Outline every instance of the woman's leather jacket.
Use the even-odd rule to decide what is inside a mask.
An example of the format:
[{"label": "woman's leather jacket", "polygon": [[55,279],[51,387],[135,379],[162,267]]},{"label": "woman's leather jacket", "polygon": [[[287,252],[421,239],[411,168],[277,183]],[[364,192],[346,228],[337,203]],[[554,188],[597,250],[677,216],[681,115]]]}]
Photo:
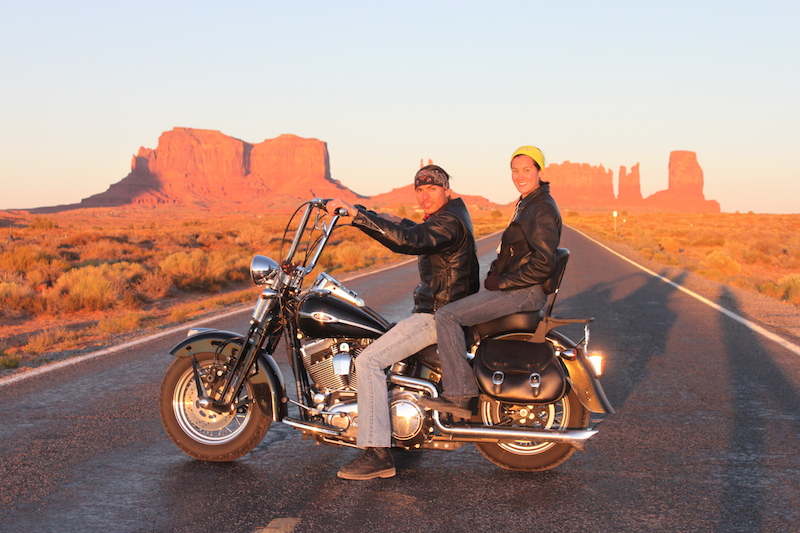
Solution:
[{"label": "woman's leather jacket", "polygon": [[353,220],[354,225],[394,252],[418,256],[418,267],[420,275],[420,283],[414,291],[415,312],[431,313],[446,304],[477,292],[480,286],[479,271],[474,234],[470,215],[462,200],[458,198],[449,201],[437,212],[429,216],[425,222],[418,224],[406,219],[399,223],[391,222],[360,206]]},{"label": "woman's leather jacket", "polygon": [[560,241],[562,222],[558,207],[551,196],[548,182],[542,182],[540,186],[519,202],[514,217],[504,232],[497,259],[493,262],[488,276],[497,276],[499,290],[510,290],[528,287],[542,283],[552,276],[555,269],[555,253]]}]

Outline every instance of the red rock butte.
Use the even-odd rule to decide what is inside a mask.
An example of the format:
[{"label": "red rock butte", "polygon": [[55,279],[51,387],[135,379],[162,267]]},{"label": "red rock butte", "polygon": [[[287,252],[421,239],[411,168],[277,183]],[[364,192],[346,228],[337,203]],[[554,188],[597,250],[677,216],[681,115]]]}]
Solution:
[{"label": "red rock butte", "polygon": [[216,208],[237,205],[243,208],[265,207],[318,197],[340,197],[349,201],[356,201],[362,197],[331,178],[327,144],[316,139],[309,139],[287,134],[254,145],[216,131],[185,128],[175,128],[160,135],[157,149],[141,148],[133,158],[130,174],[104,192],[82,200],[76,207],[102,207],[135,204],[187,204],[203,207]]},{"label": "red rock butte", "polygon": [[567,162],[548,165],[545,170],[544,179],[551,182],[551,193],[559,205],[565,208],[628,209],[639,211],[670,212],[720,213],[720,204],[714,200],[706,200],[703,193],[704,177],[695,152],[687,151],[673,151],[670,155],[668,188],[643,198],[640,186],[639,164],[634,165],[628,172],[624,166],[620,167],[618,196],[614,196],[613,183],[613,172],[600,166]]},{"label": "red rock butte", "polygon": [[[301,202],[315,197],[340,198],[352,203],[360,202],[378,206],[415,206],[417,201],[411,184],[371,198],[359,195],[332,178],[327,144],[319,140],[287,134],[254,145],[216,131],[187,128],[175,128],[162,134],[155,149],[141,147],[133,158],[129,175],[102,192],[84,199],[77,204],[31,209],[31,212],[56,212],[71,209],[136,205],[171,205],[214,210],[233,209],[247,211],[295,207]],[[544,177],[551,182],[553,195],[562,208],[628,208],[640,210],[689,212],[720,212],[719,203],[703,197],[703,174],[694,152],[676,151],[670,155],[668,188],[643,199],[640,189],[638,163],[628,172],[621,166],[619,177],[619,196],[614,196],[612,171],[600,167],[568,162],[548,165]],[[462,196],[468,205],[486,207],[496,205],[479,196]]]}]

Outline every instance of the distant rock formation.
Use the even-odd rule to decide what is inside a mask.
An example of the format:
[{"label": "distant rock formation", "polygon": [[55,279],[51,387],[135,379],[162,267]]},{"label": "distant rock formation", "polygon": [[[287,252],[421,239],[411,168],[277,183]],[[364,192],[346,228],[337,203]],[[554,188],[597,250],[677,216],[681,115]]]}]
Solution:
[{"label": "distant rock formation", "polygon": [[678,212],[720,213],[720,204],[714,200],[706,200],[703,193],[704,179],[702,170],[697,160],[696,153],[691,151],[674,151],[670,153],[668,189],[657,192],[644,199],[644,205],[650,209],[662,211]]},{"label": "distant rock formation", "polygon": [[620,205],[640,205],[642,202],[642,196],[640,183],[639,166],[639,162],[631,168],[630,173],[626,173],[626,166],[621,166],[619,172],[619,187],[617,200]]},{"label": "distant rock formation", "polygon": [[602,165],[598,167],[583,163],[573,163],[566,160],[563,164],[548,164],[543,178],[551,183],[551,192],[555,200],[560,204],[572,206],[595,205],[599,206],[612,205],[616,201],[613,189],[613,172],[605,169]]},{"label": "distant rock formation", "polygon": [[721,208],[717,201],[705,199],[703,192],[703,172],[698,163],[696,153],[689,151],[673,151],[670,155],[668,188],[643,199],[640,183],[639,164],[634,164],[629,174],[624,166],[620,167],[619,176],[619,191],[616,198],[613,191],[613,173],[602,166],[595,166],[566,162],[562,164],[552,164],[546,167],[544,179],[551,182],[552,195],[561,206],[573,208],[620,209],[632,209],[649,211],[719,213]]},{"label": "distant rock formation", "polygon": [[315,197],[340,197],[349,201],[357,201],[360,196],[331,178],[329,158],[326,142],[291,135],[283,135],[254,145],[226,135],[218,131],[186,128],[176,128],[161,135],[156,149],[141,147],[132,162],[130,174],[104,192],[85,199],[71,208],[118,206],[132,204],[188,204],[198,206],[267,206],[285,202],[290,199],[307,199]]},{"label": "distant rock formation", "polygon": [[[141,147],[132,160],[130,173],[103,193],[91,196],[76,204],[30,209],[34,213],[48,213],[71,209],[133,205],[175,205],[212,210],[235,209],[246,211],[293,207],[305,200],[316,197],[341,198],[349,202],[381,207],[417,206],[411,174],[408,185],[371,198],[359,195],[332,178],[327,144],[323,141],[286,134],[254,145],[216,131],[190,128],[175,128],[162,134],[155,149]],[[548,165],[544,178],[552,183],[552,195],[563,208],[616,209],[633,209],[653,211],[700,212],[720,212],[719,202],[703,198],[703,174],[694,151],[673,151],[670,156],[668,189],[642,198],[638,163],[627,172],[624,166],[619,170],[619,194],[615,197],[612,171],[600,166],[568,162]],[[488,208],[496,205],[479,196],[466,196],[453,193],[472,207]]]}]

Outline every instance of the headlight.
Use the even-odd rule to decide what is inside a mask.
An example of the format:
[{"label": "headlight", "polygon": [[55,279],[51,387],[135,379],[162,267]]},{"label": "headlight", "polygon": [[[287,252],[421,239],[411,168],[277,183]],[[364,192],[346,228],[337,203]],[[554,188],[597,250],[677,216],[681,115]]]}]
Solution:
[{"label": "headlight", "polygon": [[259,286],[264,285],[277,289],[280,287],[280,283],[282,271],[277,262],[270,258],[260,255],[256,255],[251,262],[250,268],[251,276],[255,284]]}]

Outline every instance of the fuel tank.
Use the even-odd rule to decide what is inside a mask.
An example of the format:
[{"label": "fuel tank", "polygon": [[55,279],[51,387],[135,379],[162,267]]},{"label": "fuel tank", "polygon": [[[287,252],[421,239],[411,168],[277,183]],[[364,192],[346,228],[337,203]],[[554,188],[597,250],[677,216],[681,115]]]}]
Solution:
[{"label": "fuel tank", "polygon": [[326,291],[313,291],[303,297],[298,307],[297,316],[297,322],[300,332],[309,337],[318,338],[341,337],[368,338],[376,339],[388,330],[391,325],[376,313],[367,307],[359,307]]}]

